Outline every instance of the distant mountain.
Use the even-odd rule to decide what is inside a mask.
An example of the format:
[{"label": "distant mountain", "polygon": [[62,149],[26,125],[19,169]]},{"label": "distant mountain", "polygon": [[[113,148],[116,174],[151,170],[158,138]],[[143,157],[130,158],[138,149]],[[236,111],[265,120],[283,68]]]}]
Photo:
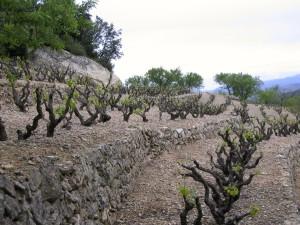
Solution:
[{"label": "distant mountain", "polygon": [[[261,88],[264,89],[270,88],[276,86],[278,86],[281,91],[284,92],[294,92],[300,90],[300,74],[296,75],[283,78],[278,79],[270,80],[263,81],[263,85],[261,85]],[[227,92],[226,91],[226,90],[220,87],[219,87],[215,89],[209,89],[205,91],[207,91],[213,93]]]},{"label": "distant mountain", "polygon": [[264,84],[260,87],[263,89],[269,88],[271,87],[278,86],[280,90],[286,92],[290,92],[295,91],[300,89],[300,74],[297,75],[288,77],[277,79],[264,81]]}]

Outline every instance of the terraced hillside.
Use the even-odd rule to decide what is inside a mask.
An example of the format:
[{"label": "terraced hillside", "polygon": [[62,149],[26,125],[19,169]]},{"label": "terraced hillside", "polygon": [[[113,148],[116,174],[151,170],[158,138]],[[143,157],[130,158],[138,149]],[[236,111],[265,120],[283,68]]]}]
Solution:
[{"label": "terraced hillside", "polygon": [[[1,117],[5,124],[9,140],[0,142],[0,218],[1,224],[180,224],[179,215],[183,207],[183,200],[179,193],[179,186],[186,185],[194,189],[203,199],[203,188],[190,179],[183,179],[184,168],[180,165],[197,159],[203,166],[209,166],[209,159],[207,152],[213,153],[220,144],[219,130],[227,127],[229,122],[235,122],[240,119],[234,112],[240,102],[232,101],[225,111],[216,115],[206,115],[195,118],[189,114],[186,119],[170,120],[168,113],[164,113],[160,120],[158,106],[153,106],[147,114],[148,122],[143,122],[139,114],[133,114],[128,122],[124,122],[122,112],[117,110],[107,112],[112,118],[104,123],[96,123],[90,126],[82,126],[78,118],[74,117],[67,129],[62,127],[63,123],[57,127],[54,137],[46,137],[45,131],[48,121],[46,117],[41,120],[39,126],[27,140],[17,140],[16,129],[24,130],[36,114],[33,100],[29,105],[28,112],[20,112],[13,103],[9,87],[1,90]],[[297,224],[298,182],[299,134],[291,134],[286,137],[272,136],[270,140],[261,142],[258,146],[258,152],[263,152],[263,158],[256,169],[260,171],[252,183],[241,192],[241,198],[233,208],[238,211],[245,210],[254,205],[260,208],[258,216],[246,218],[241,224]],[[250,117],[263,118],[259,106],[248,105]],[[204,215],[203,220],[204,224],[213,224],[209,211],[203,206]],[[210,104],[219,105],[226,102],[225,96],[216,96]],[[204,93],[199,100],[203,105],[211,100],[210,94]],[[278,117],[278,113],[273,109],[265,109],[268,115]],[[89,114],[83,110],[82,114],[86,116]],[[290,114],[289,119],[296,119]]]}]

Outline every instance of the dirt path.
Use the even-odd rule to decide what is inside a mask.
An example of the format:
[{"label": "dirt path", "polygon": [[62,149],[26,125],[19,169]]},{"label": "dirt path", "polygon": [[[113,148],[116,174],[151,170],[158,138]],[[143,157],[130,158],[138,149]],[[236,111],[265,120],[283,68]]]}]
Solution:
[{"label": "dirt path", "polygon": [[182,202],[179,193],[179,186],[192,182],[187,180],[183,180],[180,174],[182,171],[180,163],[191,160],[192,156],[194,157],[206,159],[206,149],[213,149],[217,143],[217,139],[207,139],[195,144],[187,146],[177,146],[177,148],[165,153],[160,157],[150,162],[137,180],[134,191],[129,196],[127,201],[119,212],[117,212],[118,224],[145,225],[164,225],[179,224],[179,214],[182,207]]},{"label": "dirt path", "polygon": [[[182,200],[179,194],[179,186],[184,185],[195,188],[199,193],[203,193],[199,187],[192,180],[188,179],[183,180],[180,174],[182,169],[179,163],[185,162],[194,158],[207,165],[208,160],[206,152],[214,150],[218,144],[218,139],[206,139],[191,145],[179,147],[163,154],[158,158],[149,162],[144,170],[138,178],[134,189],[120,210],[115,213],[117,220],[116,225],[166,225],[179,224],[179,214],[182,208]],[[290,145],[300,141],[300,135],[283,138],[274,137],[269,141],[260,144],[259,150],[263,151],[264,157],[258,169],[260,174],[248,188],[243,190],[242,195],[242,199],[236,207],[246,209],[253,205],[259,206],[261,210],[260,214],[255,218],[249,218],[241,224],[248,225],[283,225],[291,213],[295,213],[295,206],[292,202],[289,183],[290,178],[284,171],[285,163],[283,163],[280,151]],[[211,224],[210,218],[204,218],[204,224]],[[203,212],[208,215],[206,208]]]}]

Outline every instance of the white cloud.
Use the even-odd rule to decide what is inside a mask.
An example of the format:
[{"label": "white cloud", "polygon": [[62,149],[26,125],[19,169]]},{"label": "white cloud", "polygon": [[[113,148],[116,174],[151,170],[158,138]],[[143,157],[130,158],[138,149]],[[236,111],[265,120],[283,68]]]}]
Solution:
[{"label": "white cloud", "polygon": [[161,66],[168,68],[180,67],[184,71],[190,71],[199,73],[204,77],[205,85],[209,88],[214,87],[213,76],[219,72],[244,72],[259,76],[263,79],[268,79],[300,72],[300,31],[299,27],[300,15],[300,0],[185,0],[154,0],[150,1],[142,0],[101,0],[94,13],[115,24],[115,26],[123,30],[123,46],[124,56],[116,62],[115,71],[123,80],[135,74],[143,74],[152,67]]}]

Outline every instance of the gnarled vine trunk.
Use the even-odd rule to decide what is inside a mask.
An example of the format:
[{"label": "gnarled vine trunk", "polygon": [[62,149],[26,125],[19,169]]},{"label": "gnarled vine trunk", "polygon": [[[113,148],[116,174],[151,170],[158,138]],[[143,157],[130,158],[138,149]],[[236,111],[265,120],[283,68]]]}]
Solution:
[{"label": "gnarled vine trunk", "polygon": [[5,127],[4,122],[4,120],[3,122],[1,117],[0,120],[0,141],[6,141],[8,138]]}]

